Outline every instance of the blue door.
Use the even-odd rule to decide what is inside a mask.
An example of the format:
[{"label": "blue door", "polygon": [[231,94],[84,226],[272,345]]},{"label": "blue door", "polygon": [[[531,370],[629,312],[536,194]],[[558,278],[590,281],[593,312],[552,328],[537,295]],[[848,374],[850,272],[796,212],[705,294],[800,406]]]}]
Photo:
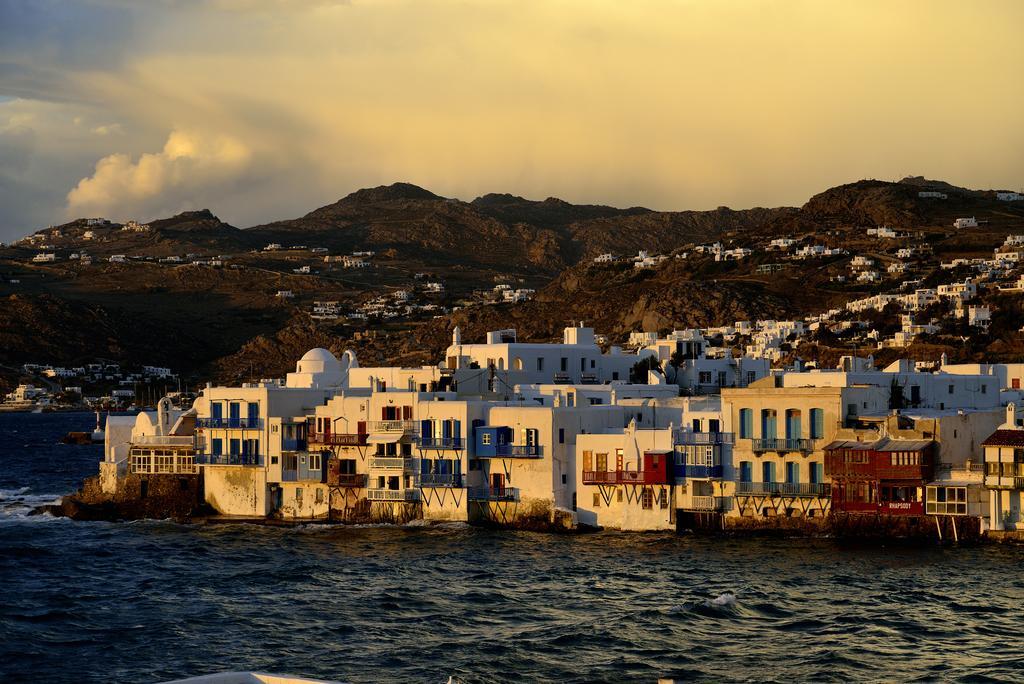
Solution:
[{"label": "blue door", "polygon": [[823,483],[823,463],[811,463],[809,466],[810,484],[819,484]]},{"label": "blue door", "polygon": [[232,402],[229,406],[229,427],[240,427],[240,404],[236,402]]},{"label": "blue door", "polygon": [[775,463],[771,462],[764,462],[762,470],[762,481],[766,483],[770,483],[775,481]]},{"label": "blue door", "polygon": [[752,482],[752,462],[748,461],[742,461],[740,464],[740,471],[739,478],[740,482]]},{"label": "blue door", "polygon": [[811,409],[811,439],[820,439],[824,438],[824,413],[822,409],[818,408]]},{"label": "blue door", "polygon": [[786,462],[786,483],[791,484],[799,484],[799,465],[795,462]]},{"label": "blue door", "polygon": [[220,427],[223,419],[223,404],[219,402],[215,402],[211,404],[211,417],[212,419],[211,424],[215,427]]},{"label": "blue door", "polygon": [[256,427],[258,424],[260,412],[259,411],[259,404],[255,402],[249,402],[247,409],[247,427]]},{"label": "blue door", "polygon": [[765,409],[762,412],[762,433],[761,435],[763,439],[775,439],[777,434],[777,414],[775,410]]}]

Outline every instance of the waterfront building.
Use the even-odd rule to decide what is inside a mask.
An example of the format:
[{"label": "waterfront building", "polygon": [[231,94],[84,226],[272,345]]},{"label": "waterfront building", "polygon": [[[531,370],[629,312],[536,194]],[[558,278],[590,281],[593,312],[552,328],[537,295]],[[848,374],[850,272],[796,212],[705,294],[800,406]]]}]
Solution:
[{"label": "waterfront building", "polygon": [[594,384],[616,381],[629,382],[632,368],[650,353],[625,354],[617,347],[612,347],[608,354],[604,354],[596,343],[593,329],[581,325],[564,328],[562,344],[519,343],[512,329],[488,332],[485,344],[462,344],[460,329],[455,328],[452,341],[445,354],[447,369],[474,368],[508,371],[508,383],[513,384]]}]

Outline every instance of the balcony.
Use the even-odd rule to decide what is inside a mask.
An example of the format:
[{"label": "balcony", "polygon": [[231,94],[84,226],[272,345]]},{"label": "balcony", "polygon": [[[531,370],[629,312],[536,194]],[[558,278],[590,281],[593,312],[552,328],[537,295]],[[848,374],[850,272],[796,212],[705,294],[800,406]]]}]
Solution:
[{"label": "balcony", "polygon": [[369,467],[375,469],[411,470],[413,467],[413,459],[401,457],[371,457],[369,460]]},{"label": "balcony", "polygon": [[829,484],[761,482],[738,482],[736,488],[736,494],[779,496],[815,497],[830,496],[831,488]]},{"label": "balcony", "polygon": [[193,447],[195,442],[194,435],[160,435],[140,436],[137,441],[132,443],[132,447],[162,446]]},{"label": "balcony", "polygon": [[482,445],[482,448],[489,449],[492,453],[478,453],[473,456],[481,459],[490,458],[538,458],[542,457],[542,448],[538,445],[495,444],[497,445]]},{"label": "balcony", "polygon": [[553,375],[553,384],[570,384],[570,377],[569,373],[565,372],[555,372]]},{"label": "balcony", "polygon": [[712,465],[683,464],[674,466],[674,471],[677,478],[702,479],[719,479],[723,477],[723,468],[722,464]]},{"label": "balcony", "polygon": [[405,434],[412,434],[417,432],[417,426],[415,421],[407,420],[382,420],[378,421],[369,421],[369,431],[374,433]]},{"label": "balcony", "polygon": [[264,466],[264,456],[261,454],[220,454],[216,455],[203,453],[200,453],[195,455],[195,463],[203,465],[221,465],[244,466]]},{"label": "balcony", "polygon": [[752,439],[752,451],[757,452],[766,452],[770,451],[775,452],[809,452],[813,451],[813,440],[807,439],[792,439],[769,438],[765,439]]},{"label": "balcony", "polygon": [[469,500],[478,501],[519,501],[519,489],[511,487],[473,487],[468,489],[468,496]]},{"label": "balcony", "polygon": [[461,450],[465,448],[465,443],[462,437],[443,437],[421,436],[419,440],[419,447],[422,449],[446,449]]},{"label": "balcony", "polygon": [[734,443],[734,433],[728,432],[694,432],[680,431],[676,433],[675,443],[681,445],[730,445]]},{"label": "balcony", "polygon": [[196,418],[196,428],[223,429],[262,429],[263,425],[262,419],[256,418]]},{"label": "balcony", "polygon": [[282,440],[281,447],[282,451],[296,452],[305,451],[307,450],[307,441],[304,439],[296,439],[294,438],[290,439],[286,438]]},{"label": "balcony", "polygon": [[308,438],[309,444],[315,444],[335,446],[367,446],[368,434],[334,433],[311,433]]},{"label": "balcony", "polygon": [[686,510],[716,512],[726,512],[732,510],[733,506],[733,497],[711,496],[692,496],[690,500],[690,506],[683,508]]},{"label": "balcony", "polygon": [[462,488],[462,475],[457,473],[425,473],[417,476],[417,484],[421,487],[439,487]]},{"label": "balcony", "polygon": [[664,473],[657,471],[583,471],[582,476],[583,484],[596,485],[610,485],[633,484],[661,485],[666,484]]},{"label": "balcony", "polygon": [[331,486],[361,488],[366,487],[367,481],[367,474],[341,473],[329,473],[327,479],[327,484]]},{"label": "balcony", "polygon": [[367,490],[367,499],[371,501],[404,502],[414,502],[419,501],[419,491],[415,489],[388,489],[372,488]]}]

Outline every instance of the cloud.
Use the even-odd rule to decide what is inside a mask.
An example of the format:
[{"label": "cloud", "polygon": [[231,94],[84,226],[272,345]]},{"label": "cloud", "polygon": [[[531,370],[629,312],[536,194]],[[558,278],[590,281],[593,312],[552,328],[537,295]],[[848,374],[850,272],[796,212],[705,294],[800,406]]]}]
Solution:
[{"label": "cloud", "polygon": [[[1024,173],[1024,89],[1008,86],[1024,61],[1024,42],[1015,34],[1024,19],[1024,4],[1016,0],[839,3],[744,0],[729,3],[500,0],[476,3],[447,0],[361,0],[349,4],[319,0],[0,0],[0,128],[8,111],[32,117],[32,152],[0,156],[0,174],[20,184],[0,204],[0,240],[31,216],[54,222],[70,211],[145,214],[206,206],[237,226],[296,216],[360,187],[404,179],[464,200],[490,191],[664,209],[796,205],[826,187],[864,177],[893,178],[916,173],[977,187],[1019,187]],[[190,153],[176,158],[166,149],[170,130],[191,140]],[[228,161],[216,150],[224,138],[246,150],[246,160]],[[21,97],[12,108],[2,97]],[[29,174],[13,170],[28,162]]]},{"label": "cloud", "polygon": [[190,207],[197,199],[213,197],[218,189],[234,185],[247,172],[252,156],[251,150],[237,139],[224,135],[211,136],[184,130],[173,130],[160,152],[142,154],[135,162],[126,154],[114,153],[97,161],[93,174],[80,180],[67,195],[66,215],[70,218],[88,215],[155,218],[162,214]]}]

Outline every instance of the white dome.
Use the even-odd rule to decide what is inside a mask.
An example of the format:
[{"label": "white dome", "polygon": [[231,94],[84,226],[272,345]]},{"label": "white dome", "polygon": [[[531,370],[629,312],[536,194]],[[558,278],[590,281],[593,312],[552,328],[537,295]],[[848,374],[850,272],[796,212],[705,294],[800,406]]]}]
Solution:
[{"label": "white dome", "polygon": [[341,367],[337,358],[328,350],[321,348],[315,348],[308,351],[297,363],[296,372],[303,373],[340,373]]}]

